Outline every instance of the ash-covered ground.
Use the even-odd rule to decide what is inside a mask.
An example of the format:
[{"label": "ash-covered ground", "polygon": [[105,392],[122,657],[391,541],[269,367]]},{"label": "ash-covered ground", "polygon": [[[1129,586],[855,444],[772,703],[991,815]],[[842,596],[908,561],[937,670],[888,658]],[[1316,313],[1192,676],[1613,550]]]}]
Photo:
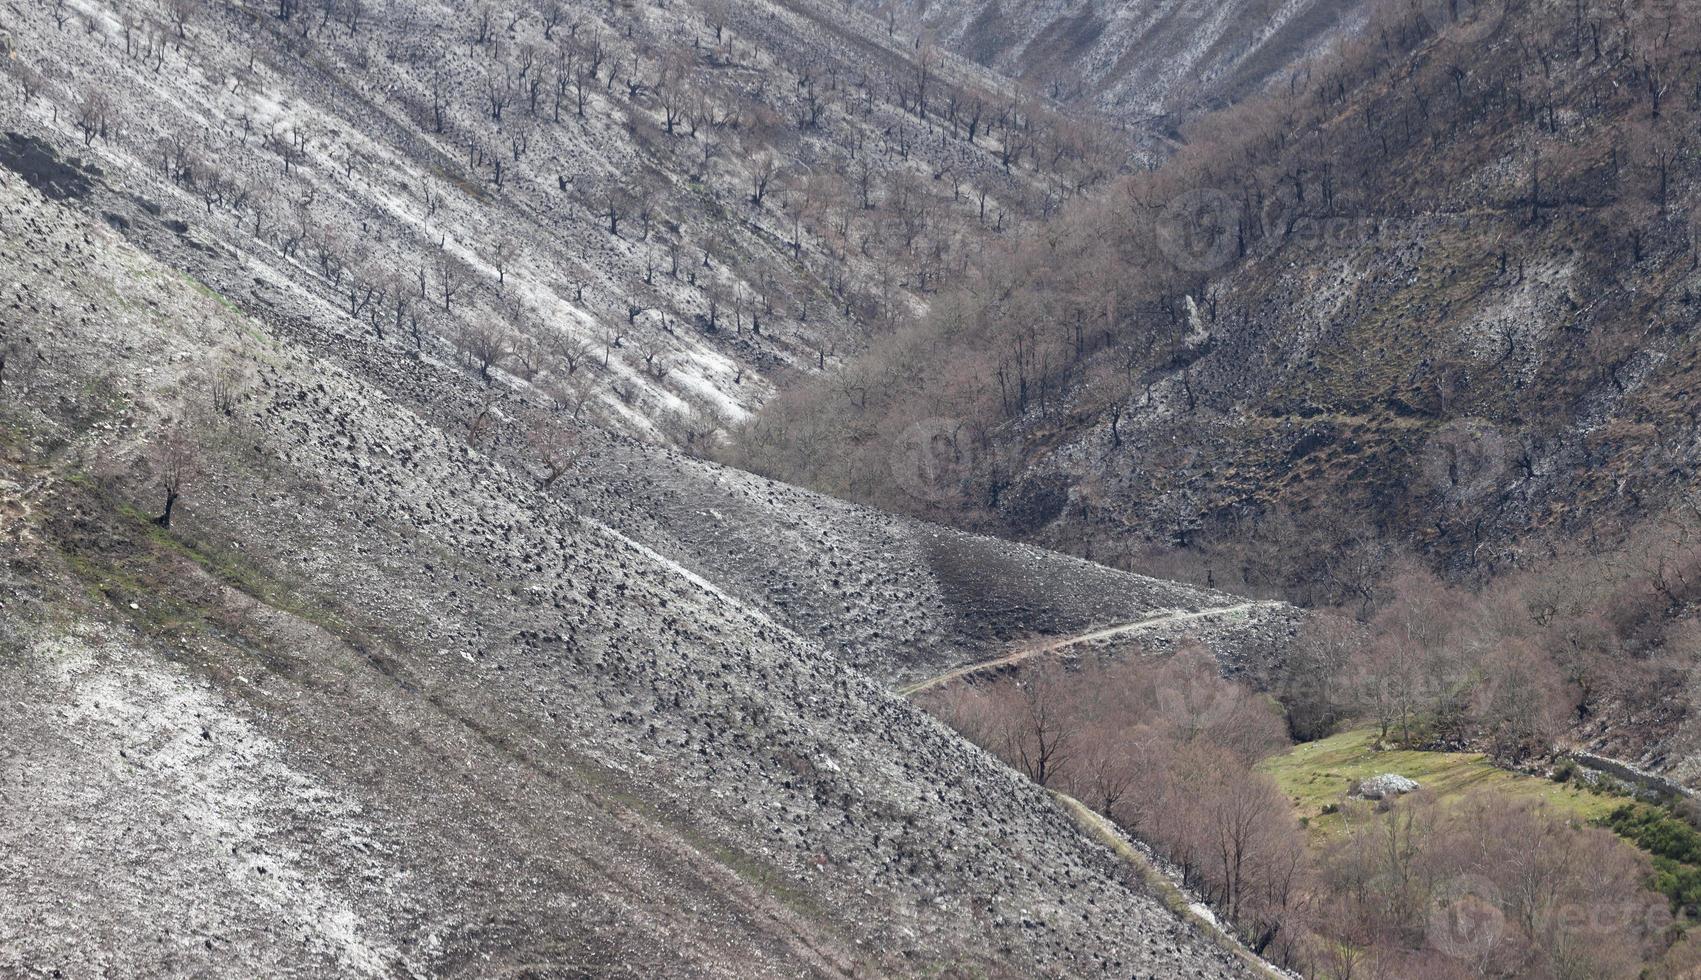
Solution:
[{"label": "ash-covered ground", "polygon": [[[215,289],[143,253],[100,216],[51,200],[11,173],[0,174],[0,306],[30,329],[24,354],[8,357],[0,414],[4,464],[4,751],[0,755],[0,864],[11,898],[0,910],[0,971],[190,975],[345,974],[1219,976],[1240,970],[1231,957],[1173,918],[1045,794],[889,692],[889,682],[923,663],[972,658],[974,643],[1024,631],[1012,610],[1031,609],[1033,634],[1155,607],[1208,606],[1211,596],[888,519],[637,447],[595,449],[574,478],[543,490],[514,433],[522,407],[498,404],[483,428],[455,407],[486,406],[483,388],[454,367],[346,339],[303,318],[248,316]],[[758,530],[793,522],[766,553],[739,558],[708,509]],[[170,528],[158,527],[164,481],[184,440],[194,459]],[[987,569],[1031,567],[1008,596],[985,584]],[[656,494],[642,521],[614,501]],[[783,567],[793,595],[782,599],[763,567]],[[977,623],[975,610],[998,607],[1012,618]]]}]

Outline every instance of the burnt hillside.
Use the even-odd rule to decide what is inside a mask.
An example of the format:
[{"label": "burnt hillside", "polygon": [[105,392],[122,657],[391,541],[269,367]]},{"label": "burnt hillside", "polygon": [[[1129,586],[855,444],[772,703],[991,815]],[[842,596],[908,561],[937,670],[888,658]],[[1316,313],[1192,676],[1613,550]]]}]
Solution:
[{"label": "burnt hillside", "polygon": [[[1687,488],[1697,455],[1693,387],[1697,257],[1690,222],[1696,190],[1697,22],[1687,8],[1651,2],[1623,6],[1532,2],[1484,7],[1438,29],[1395,4],[1363,36],[1309,67],[1292,93],[1246,102],[1195,125],[1183,152],[1153,175],[1125,179],[1097,203],[995,258],[981,278],[849,372],[875,381],[864,404],[821,391],[774,406],[749,433],[747,454],[760,466],[853,493],[1113,560],[1218,542],[1259,543],[1215,558],[1213,573],[1235,581],[1334,602],[1363,543],[1397,542],[1454,569],[1487,572],[1517,564],[1526,549],[1623,528],[1657,512]],[[879,457],[920,437],[938,460],[935,483],[920,495],[891,484]],[[820,447],[845,438],[860,462],[819,468]]]}]

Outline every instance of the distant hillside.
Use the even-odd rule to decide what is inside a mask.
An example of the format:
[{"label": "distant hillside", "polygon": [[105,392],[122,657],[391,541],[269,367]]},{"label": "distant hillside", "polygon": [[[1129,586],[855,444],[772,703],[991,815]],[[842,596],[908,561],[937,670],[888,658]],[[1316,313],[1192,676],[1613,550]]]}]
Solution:
[{"label": "distant hillside", "polygon": [[936,0],[858,0],[858,6],[910,35],[924,37],[945,48],[1029,84],[1050,97],[1089,105],[1128,122],[1151,122],[1166,116],[1184,117],[1249,96],[1337,38],[1363,25],[1365,0],[1206,0],[1109,2],[1070,0],[941,2]]},{"label": "distant hillside", "polygon": [[[1003,252],[933,313],[846,372],[876,382],[863,405],[818,390],[774,406],[746,434],[746,458],[773,473],[1120,563],[1169,552],[1201,578],[1323,603],[1351,602],[1397,547],[1409,547],[1455,571],[1487,574],[1522,563],[1522,554],[1597,536],[1611,539],[1690,489],[1701,450],[1695,439],[1693,321],[1701,285],[1691,224],[1701,166],[1693,136],[1701,39],[1693,12],[1653,1],[1630,4],[1544,2],[1468,9],[1438,29],[1420,12],[1395,3],[1364,36],[1311,66],[1294,92],[1248,102],[1199,122],[1178,158],[1154,174],[1128,178],[1047,233]],[[892,479],[889,458],[917,448],[928,462],[923,492]]]}]

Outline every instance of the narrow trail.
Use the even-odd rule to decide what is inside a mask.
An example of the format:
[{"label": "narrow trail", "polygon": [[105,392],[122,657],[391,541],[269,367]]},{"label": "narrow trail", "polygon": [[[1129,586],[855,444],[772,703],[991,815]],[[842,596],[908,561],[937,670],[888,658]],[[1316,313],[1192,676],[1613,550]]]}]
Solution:
[{"label": "narrow trail", "polygon": [[1094,642],[1157,627],[1201,619],[1248,614],[1254,609],[1276,604],[1264,601],[1248,601],[1232,605],[1189,612],[1170,612],[1136,621],[1098,629],[1075,635],[1047,640],[1023,647],[999,657],[963,666],[898,689],[900,695],[908,697],[980,672],[1013,666],[1033,657],[1081,644]]}]

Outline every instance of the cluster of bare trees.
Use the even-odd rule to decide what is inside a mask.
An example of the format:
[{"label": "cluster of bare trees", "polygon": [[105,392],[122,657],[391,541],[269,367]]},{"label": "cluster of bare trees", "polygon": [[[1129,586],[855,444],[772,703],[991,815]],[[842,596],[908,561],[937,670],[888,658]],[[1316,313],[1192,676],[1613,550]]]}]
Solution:
[{"label": "cluster of bare trees", "polygon": [[1285,708],[1290,734],[1301,739],[1321,737],[1356,719],[1374,724],[1382,741],[1417,748],[1478,749],[1511,766],[1548,755],[1558,737],[1575,726],[1607,726],[1632,746],[1674,735],[1700,708],[1682,680],[1693,670],[1695,633],[1688,617],[1701,598],[1701,522],[1686,504],[1636,528],[1611,548],[1560,553],[1538,568],[1503,573],[1485,586],[1450,584],[1410,560],[1400,560],[1370,583],[1373,605],[1313,615],[1269,682]]},{"label": "cluster of bare trees", "polygon": [[1531,802],[1511,802],[1484,792],[1457,805],[1442,806],[1421,792],[1390,807],[1349,802],[1342,812],[1348,831],[1319,861],[1315,926],[1300,955],[1312,975],[1333,978],[1393,976],[1458,976],[1627,978],[1645,976],[1650,963],[1694,953],[1669,953],[1671,916],[1665,898],[1643,888],[1651,872],[1646,860],[1607,830],[1582,827]]},{"label": "cluster of bare trees", "polygon": [[[1218,675],[1216,663],[1200,649],[1184,648],[1161,664],[1145,656],[1107,663],[1025,665],[1013,676],[972,686],[960,683],[927,696],[928,709],[1035,781],[1075,796],[1157,848],[1255,950],[1309,975],[1346,979],[1365,976],[1633,977],[1672,945],[1666,899],[1647,889],[1648,863],[1606,830],[1585,829],[1525,801],[1485,793],[1443,808],[1426,793],[1376,804],[1347,800],[1339,810],[1346,831],[1320,848],[1308,842],[1284,794],[1254,764],[1288,745],[1266,701]],[[1351,687],[1344,651],[1365,642],[1363,634],[1324,633],[1303,642],[1333,650],[1311,668]],[[1430,618],[1448,618],[1431,597],[1395,614],[1403,630],[1431,631]],[[1412,640],[1445,648],[1445,639],[1428,634]],[[1421,653],[1402,651],[1424,669]]]},{"label": "cluster of bare trees", "polygon": [[1306,864],[1300,830],[1284,796],[1251,765],[1283,744],[1280,720],[1249,689],[1223,679],[1208,652],[1187,646],[1158,667],[1141,658],[1069,668],[1053,662],[1023,668],[1014,678],[980,685],[955,684],[932,696],[928,707],[974,742],[988,748],[1040,784],[1070,793],[1159,849],[1260,951],[1294,943],[1304,905]]}]

